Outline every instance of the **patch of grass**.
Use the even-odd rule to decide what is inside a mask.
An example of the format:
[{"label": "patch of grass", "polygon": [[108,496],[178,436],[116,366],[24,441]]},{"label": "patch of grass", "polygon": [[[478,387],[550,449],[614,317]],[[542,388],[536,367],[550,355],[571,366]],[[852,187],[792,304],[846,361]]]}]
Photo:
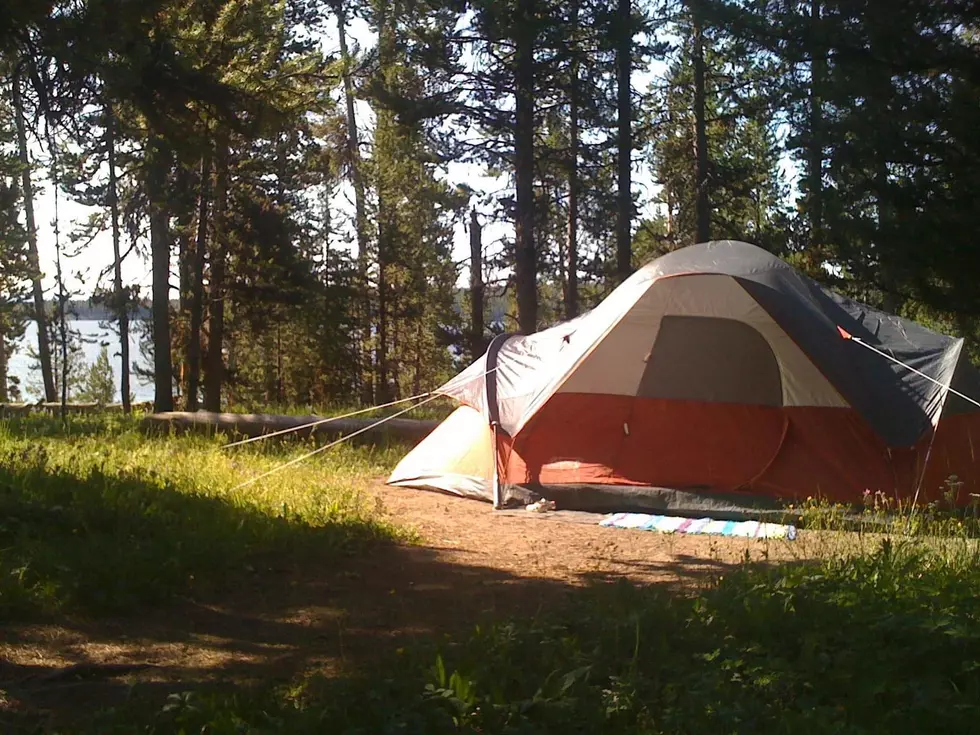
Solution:
[{"label": "patch of grass", "polygon": [[361,491],[367,479],[383,474],[405,449],[396,445],[374,448],[342,445],[245,488],[235,489],[240,483],[308,451],[313,445],[298,443],[271,449],[257,445],[222,452],[223,437],[146,437],[131,419],[104,416],[73,418],[66,428],[56,420],[33,418],[0,423],[0,619],[50,613],[110,613],[217,584],[262,555],[346,554],[369,542],[399,535],[366,501]]},{"label": "patch of grass", "polygon": [[[494,624],[461,639],[400,653],[390,667],[361,679],[336,682],[312,679],[273,693],[206,697],[176,694],[142,732],[275,733],[563,733],[975,733],[980,708],[980,555],[971,541],[944,552],[920,541],[883,539],[871,552],[773,568],[748,564],[694,596],[679,597],[657,588],[636,589],[626,584],[588,589],[558,618]],[[98,732],[133,732],[133,722],[119,712],[106,714]]]},{"label": "patch of grass", "polygon": [[910,501],[897,500],[880,491],[873,493],[865,491],[862,503],[858,506],[833,503],[821,498],[807,498],[800,506],[789,505],[787,511],[802,526],[811,530],[831,531],[886,532],[915,537],[950,538],[980,538],[980,498],[970,497],[965,507],[962,502],[963,484],[956,475],[951,475],[938,490],[938,499],[925,503],[914,504]]}]

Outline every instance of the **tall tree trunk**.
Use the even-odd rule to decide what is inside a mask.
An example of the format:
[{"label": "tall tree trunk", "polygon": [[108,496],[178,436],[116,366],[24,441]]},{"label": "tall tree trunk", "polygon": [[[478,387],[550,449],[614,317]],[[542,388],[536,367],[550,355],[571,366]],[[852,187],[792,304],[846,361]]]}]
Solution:
[{"label": "tall tree trunk", "polygon": [[210,296],[208,348],[206,358],[204,407],[209,411],[221,411],[221,393],[225,374],[223,351],[224,344],[225,276],[227,253],[227,222],[228,166],[229,153],[227,140],[222,133],[217,142],[217,151],[215,159],[215,191],[209,287]]},{"label": "tall tree trunk", "polygon": [[377,368],[377,388],[375,400],[381,404],[392,400],[389,388],[390,372],[388,347],[389,343],[389,298],[387,277],[390,249],[390,241],[394,227],[393,219],[388,194],[383,183],[379,181],[377,189],[378,209],[378,265],[377,285],[378,291],[376,349],[375,361]]},{"label": "tall tree trunk", "polygon": [[[902,294],[905,267],[902,261],[901,248],[896,246],[896,240],[901,234],[895,227],[896,210],[890,183],[888,144],[891,132],[887,127],[892,118],[893,110],[891,102],[894,91],[891,69],[882,65],[875,73],[876,88],[872,99],[873,115],[883,123],[878,129],[878,139],[874,148],[874,163],[873,182],[877,219],[872,260],[875,264],[873,279],[882,290],[882,307],[885,312],[897,314],[901,309],[905,300]],[[873,38],[871,44],[872,51],[886,52],[885,44]]]},{"label": "tall tree trunk", "polygon": [[267,406],[273,406],[276,401],[276,363],[275,335],[271,323],[267,321],[264,333],[259,337],[263,355],[263,385],[264,401]]},{"label": "tall tree trunk", "polygon": [[176,333],[171,335],[174,342],[174,351],[178,356],[177,376],[178,398],[184,397],[185,404],[189,377],[186,346],[188,339],[191,303],[192,299],[192,280],[194,241],[194,224],[196,206],[192,206],[193,192],[192,171],[186,166],[179,163],[176,175],[175,192],[179,208],[177,219],[178,259],[178,291],[179,297],[177,315],[172,328]]},{"label": "tall tree trunk", "polygon": [[706,77],[703,38],[703,31],[700,0],[692,0],[691,5],[693,28],[695,143],[696,226],[695,238],[697,242],[708,242],[711,238],[711,217],[708,174],[709,162],[706,128]]},{"label": "tall tree trunk", "polygon": [[108,200],[113,246],[113,292],[116,317],[120,338],[120,370],[121,402],[125,413],[131,413],[131,398],[128,300],[123,290],[122,271],[121,237],[119,219],[118,181],[117,174],[115,134],[116,122],[112,105],[108,103],[105,108],[106,130],[106,142],[108,165]]},{"label": "tall tree trunk", "polygon": [[12,100],[14,108],[17,134],[19,159],[22,167],[22,186],[28,238],[28,256],[31,273],[34,307],[34,318],[37,326],[38,354],[46,402],[57,401],[48,330],[48,323],[45,305],[39,257],[33,195],[33,188],[27,140],[25,115],[21,90],[21,78],[19,68],[15,67],[12,80]]},{"label": "tall tree trunk", "polygon": [[515,90],[516,102],[514,135],[516,194],[515,233],[516,237],[515,274],[519,329],[525,334],[531,334],[537,330],[537,286],[536,281],[537,257],[534,239],[534,134],[535,130],[534,83],[534,53],[537,18],[535,0],[518,0],[515,58]]},{"label": "tall tree trunk", "polygon": [[331,198],[333,191],[333,187],[329,180],[329,172],[325,172],[324,192],[322,198],[322,227],[321,231],[322,243],[323,275],[322,273],[324,287],[329,287],[331,283],[330,240],[332,233],[332,225]]},{"label": "tall tree trunk", "polygon": [[822,35],[820,30],[821,0],[811,0],[811,73],[809,113],[810,139],[808,149],[808,183],[807,202],[809,211],[810,233],[811,265],[816,266],[820,248],[825,244],[823,231],[823,135],[821,94],[826,71],[825,49],[821,43]]},{"label": "tall tree trunk", "polygon": [[[375,400],[381,404],[392,400],[391,372],[390,357],[398,352],[392,348],[394,303],[389,287],[389,266],[394,256],[394,239],[398,224],[395,203],[397,192],[393,191],[382,165],[374,168],[374,174],[377,202],[377,287],[378,291],[376,349],[375,359],[378,383]],[[378,16],[378,64],[381,74],[386,74],[396,63],[396,40],[393,15],[385,8]],[[390,144],[383,144],[395,133],[396,123],[394,113],[388,109],[380,108],[375,129],[375,155],[390,161]]]},{"label": "tall tree trunk", "polygon": [[202,156],[200,167],[200,184],[198,200],[197,227],[197,235],[192,258],[190,312],[187,351],[188,376],[187,381],[186,410],[197,411],[199,404],[201,357],[201,339],[204,305],[204,272],[207,248],[207,235],[209,223],[211,185],[211,148],[209,143]]},{"label": "tall tree trunk", "polygon": [[482,229],[476,210],[471,210],[470,215],[470,348],[472,359],[477,359],[486,350],[486,344],[484,338],[484,308],[485,292],[483,278]]},{"label": "tall tree trunk", "polygon": [[579,153],[579,50],[577,45],[579,0],[572,0],[571,15],[571,31],[572,37],[570,53],[569,122],[569,157],[568,190],[567,235],[566,247],[567,269],[565,297],[565,316],[569,319],[576,317],[579,311],[578,290],[578,258],[579,174],[578,161]]},{"label": "tall tree trunk", "polygon": [[67,305],[70,297],[66,291],[61,254],[59,198],[60,180],[57,151],[53,139],[48,137],[48,146],[51,157],[51,169],[50,176],[53,193],[53,224],[55,244],[55,251],[56,279],[58,291],[57,313],[60,344],[60,417],[63,423],[67,421],[67,409],[70,368],[68,357],[68,345],[69,335],[67,321]]},{"label": "tall tree trunk", "polygon": [[346,32],[346,18],[345,0],[335,0],[334,8],[338,26],[338,38],[343,66],[342,77],[345,101],[347,129],[346,145],[355,205],[355,234],[358,251],[357,261],[358,285],[362,292],[359,300],[361,353],[360,357],[361,381],[361,400],[366,404],[373,403],[372,361],[369,347],[371,327],[368,241],[365,190],[362,173],[358,128],[355,111],[355,99],[351,71],[352,60],[349,53]]},{"label": "tall tree trunk", "polygon": [[151,133],[148,143],[147,162],[147,193],[150,209],[150,229],[152,272],[152,301],[154,372],[154,408],[156,412],[172,411],[174,407],[173,396],[173,377],[169,313],[171,236],[169,224],[169,209],[167,204],[166,180],[169,167],[170,149],[160,136]]},{"label": "tall tree trunk", "polygon": [[412,395],[420,395],[422,392],[422,362],[424,338],[424,331],[423,320],[421,317],[417,322],[414,344],[415,360]]},{"label": "tall tree trunk", "polygon": [[8,343],[6,334],[0,331],[0,404],[9,402],[8,385]]},{"label": "tall tree trunk", "polygon": [[281,319],[277,321],[276,332],[276,350],[277,354],[276,375],[277,380],[276,387],[277,405],[284,406],[284,385],[283,372],[284,368],[283,361],[282,336],[282,324]]},{"label": "tall tree trunk", "polygon": [[625,280],[632,271],[631,221],[632,217],[631,173],[632,153],[632,120],[631,77],[633,39],[630,0],[618,0],[616,21],[618,34],[616,52],[617,80],[617,110],[618,118],[617,141],[618,170],[617,183],[616,249],[617,257],[616,269],[618,281]]}]

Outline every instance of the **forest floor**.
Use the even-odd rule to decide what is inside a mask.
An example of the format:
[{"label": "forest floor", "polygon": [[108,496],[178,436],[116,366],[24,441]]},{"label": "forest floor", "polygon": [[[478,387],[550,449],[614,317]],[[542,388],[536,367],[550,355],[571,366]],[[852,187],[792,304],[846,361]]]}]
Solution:
[{"label": "forest floor", "polygon": [[[0,676],[8,700],[0,708],[69,721],[85,710],[117,706],[135,697],[162,702],[166,695],[193,689],[285,681],[310,670],[333,675],[362,669],[419,639],[467,631],[479,623],[516,616],[542,616],[564,604],[570,591],[595,583],[622,579],[683,589],[705,583],[746,560],[788,560],[814,553],[813,543],[664,535],[653,532],[600,528],[596,521],[566,520],[555,514],[499,514],[483,503],[428,492],[389,487],[375,481],[369,490],[376,509],[393,523],[418,533],[415,541],[385,543],[340,564],[334,556],[313,554],[299,563],[267,558],[215,593],[118,616],[93,619],[69,616],[5,626],[0,645]],[[112,666],[146,666],[116,675]]]}]

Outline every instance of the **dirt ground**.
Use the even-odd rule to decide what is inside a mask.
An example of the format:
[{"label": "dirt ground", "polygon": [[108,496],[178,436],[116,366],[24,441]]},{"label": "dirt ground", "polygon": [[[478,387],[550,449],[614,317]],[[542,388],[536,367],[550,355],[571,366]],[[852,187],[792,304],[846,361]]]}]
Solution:
[{"label": "dirt ground", "polygon": [[[673,535],[597,527],[598,518],[515,512],[496,513],[486,504],[428,492],[379,486],[369,490],[393,521],[419,531],[421,543],[386,545],[358,558],[332,562],[310,559],[299,567],[284,568],[273,562],[247,571],[213,599],[184,600],[122,619],[66,620],[6,627],[0,632],[0,717],[28,712],[46,716],[117,703],[135,694],[154,697],[206,685],[236,685],[286,679],[315,668],[330,674],[361,666],[419,637],[468,629],[489,617],[539,614],[558,604],[573,589],[590,582],[623,578],[642,584],[664,584],[690,588],[746,558],[779,560],[800,555],[799,542],[768,541]],[[127,672],[108,672],[104,665],[145,666]],[[76,665],[68,677],[63,670]]]}]

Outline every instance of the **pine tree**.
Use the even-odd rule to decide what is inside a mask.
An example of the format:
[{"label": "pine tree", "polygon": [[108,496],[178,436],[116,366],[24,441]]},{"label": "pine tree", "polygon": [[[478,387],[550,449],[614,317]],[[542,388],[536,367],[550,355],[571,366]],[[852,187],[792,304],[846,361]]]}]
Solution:
[{"label": "pine tree", "polygon": [[663,188],[661,198],[665,222],[644,234],[660,241],[666,250],[707,240],[727,238],[748,240],[777,251],[785,246],[784,186],[779,169],[779,148],[767,115],[770,93],[765,84],[768,69],[743,51],[723,29],[708,25],[709,13],[699,0],[691,3],[691,13],[681,17],[678,26],[680,45],[657,101],[660,111],[653,119],[653,159],[655,175]]},{"label": "pine tree", "polygon": [[18,155],[10,152],[16,140],[17,135],[14,111],[6,99],[0,98],[0,403],[4,403],[19,394],[19,386],[13,382],[8,370],[9,360],[15,343],[23,334],[25,326],[25,314],[20,306],[27,294],[26,284],[30,281],[31,272],[28,254],[27,235],[19,220],[22,207],[20,185],[21,164]]},{"label": "pine tree", "polygon": [[115,388],[114,377],[107,346],[103,345],[95,361],[86,367],[81,379],[77,397],[80,401],[92,402],[102,405],[111,404],[115,396]]},{"label": "pine tree", "polygon": [[34,209],[34,189],[32,175],[33,171],[28,148],[27,125],[27,112],[23,89],[24,85],[22,68],[23,60],[18,59],[13,62],[13,71],[10,79],[12,105],[17,135],[17,142],[21,172],[21,190],[26,224],[28,247],[28,256],[31,272],[34,313],[33,317],[37,327],[38,342],[37,351],[43,385],[45,399],[50,402],[56,400],[55,384],[50,345],[47,340],[49,333],[37,242],[37,227]]}]

